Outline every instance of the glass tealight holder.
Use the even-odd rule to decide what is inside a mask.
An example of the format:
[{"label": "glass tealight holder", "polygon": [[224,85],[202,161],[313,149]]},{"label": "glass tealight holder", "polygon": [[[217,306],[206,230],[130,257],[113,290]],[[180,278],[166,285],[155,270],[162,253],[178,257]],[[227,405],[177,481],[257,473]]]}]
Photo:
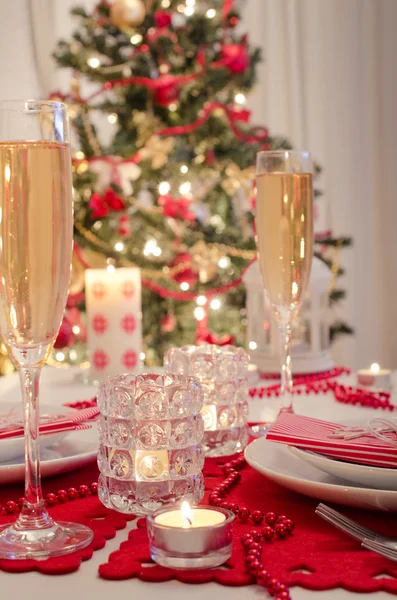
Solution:
[{"label": "glass tealight holder", "polygon": [[206,455],[211,457],[231,455],[243,451],[247,444],[249,436],[247,423],[248,409],[248,374],[249,356],[243,349],[229,345],[221,347],[213,345],[185,346],[181,348],[172,348],[165,355],[164,364],[167,373],[176,373],[187,376],[195,376],[200,382],[203,393],[203,406],[201,412],[204,423],[204,445]]},{"label": "glass tealight holder", "polygon": [[200,412],[202,405],[202,389],[197,379],[191,376],[147,374],[139,375],[124,374],[103,380],[98,391],[98,405],[100,412],[98,431],[100,445],[98,453],[98,466],[101,474],[98,483],[98,496],[106,507],[128,514],[146,515],[165,507],[177,505],[184,500],[196,505],[203,497],[204,487],[202,472],[204,457],[202,445],[203,433],[203,422]]}]

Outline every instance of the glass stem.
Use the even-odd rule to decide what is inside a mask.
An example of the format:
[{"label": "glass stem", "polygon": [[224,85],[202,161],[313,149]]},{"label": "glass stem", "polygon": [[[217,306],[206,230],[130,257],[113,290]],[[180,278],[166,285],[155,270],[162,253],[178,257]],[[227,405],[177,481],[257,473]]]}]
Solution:
[{"label": "glass stem", "polygon": [[291,323],[289,319],[288,321],[280,324],[280,336],[281,358],[281,384],[280,393],[281,407],[280,412],[293,412],[292,403],[292,393],[293,387],[291,367]]},{"label": "glass stem", "polygon": [[14,529],[27,530],[49,528],[54,525],[45,507],[41,489],[40,468],[39,425],[39,384],[41,372],[41,367],[21,367],[19,372],[23,403],[25,442],[25,497],[24,504],[18,519],[14,525]]}]

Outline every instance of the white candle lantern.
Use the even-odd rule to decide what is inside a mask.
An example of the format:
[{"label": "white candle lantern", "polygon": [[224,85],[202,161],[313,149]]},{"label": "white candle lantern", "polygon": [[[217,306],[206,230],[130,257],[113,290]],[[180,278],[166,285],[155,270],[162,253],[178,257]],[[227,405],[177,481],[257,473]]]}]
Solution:
[{"label": "white candle lantern", "polygon": [[[313,257],[312,269],[306,298],[300,311],[294,321],[292,331],[292,368],[294,373],[304,373],[325,371],[333,367],[333,362],[330,351],[329,320],[329,305],[328,292],[332,274],[326,265],[318,257]],[[264,291],[264,285],[257,260],[249,268],[244,275],[243,279],[246,286],[247,296],[247,343],[252,362],[258,365],[259,371],[263,373],[278,373],[280,369],[280,343],[278,326],[273,315],[273,311]]]},{"label": "white candle lantern", "polygon": [[136,372],[141,365],[140,356],[142,345],[141,280],[139,268],[119,268],[109,267],[105,269],[86,269],[85,275],[88,351],[90,363],[90,378],[94,380],[100,380],[108,376],[113,376],[121,372]]}]

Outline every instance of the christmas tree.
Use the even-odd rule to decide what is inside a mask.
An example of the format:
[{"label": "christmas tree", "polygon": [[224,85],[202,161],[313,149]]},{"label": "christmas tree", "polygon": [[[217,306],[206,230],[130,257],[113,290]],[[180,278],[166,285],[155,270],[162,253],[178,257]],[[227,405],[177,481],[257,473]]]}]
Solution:
[{"label": "christmas tree", "polygon": [[[83,271],[86,266],[139,266],[142,272],[144,349],[147,364],[159,364],[167,347],[199,342],[244,344],[245,294],[241,279],[244,270],[255,257],[255,243],[252,229],[254,193],[255,155],[261,149],[291,148],[287,140],[271,137],[266,127],[250,125],[250,112],[245,108],[246,97],[256,81],[256,67],[261,58],[259,49],[251,47],[247,35],[241,33],[238,5],[231,0],[116,0],[100,2],[90,14],[80,7],[72,11],[80,22],[71,41],[60,41],[54,55],[59,66],[72,68],[71,92],[67,94],[53,93],[69,102],[72,125],[78,139],[79,148],[73,155],[75,199],[75,241],[74,272],[66,316],[57,343],[58,348],[74,344],[85,335],[81,313],[84,309]],[[342,272],[329,250],[349,243],[348,238],[336,238],[326,235],[317,240],[318,254],[337,275]],[[106,143],[99,133],[102,127],[98,115],[105,115],[113,130]],[[331,302],[343,296],[343,291],[334,287],[330,296]],[[334,324],[333,332],[350,330],[345,323]],[[90,92],[83,93],[83,80],[91,82]]]}]

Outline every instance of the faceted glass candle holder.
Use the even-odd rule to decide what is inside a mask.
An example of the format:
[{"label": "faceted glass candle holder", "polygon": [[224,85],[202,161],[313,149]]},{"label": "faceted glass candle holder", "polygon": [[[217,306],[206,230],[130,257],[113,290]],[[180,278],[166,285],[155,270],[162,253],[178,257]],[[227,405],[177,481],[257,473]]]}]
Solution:
[{"label": "faceted glass candle holder", "polygon": [[202,471],[204,460],[202,444],[203,434],[203,421],[200,414],[203,396],[201,386],[196,378],[188,376],[147,374],[139,375],[125,374],[103,380],[98,391],[98,406],[101,414],[98,425],[98,432],[100,444],[98,455],[98,466],[101,473],[98,484],[98,495],[104,505],[119,512],[146,515],[170,505],[177,505],[184,499],[195,505],[201,500],[204,490]]},{"label": "faceted glass candle holder", "polygon": [[230,455],[243,450],[248,442],[248,429],[247,425],[248,407],[248,374],[249,356],[243,349],[228,345],[221,347],[210,345],[188,346],[170,349],[167,353],[164,360],[166,372],[196,377],[200,382],[203,393],[203,407],[201,411],[204,423],[204,443],[206,456],[217,456]]}]

